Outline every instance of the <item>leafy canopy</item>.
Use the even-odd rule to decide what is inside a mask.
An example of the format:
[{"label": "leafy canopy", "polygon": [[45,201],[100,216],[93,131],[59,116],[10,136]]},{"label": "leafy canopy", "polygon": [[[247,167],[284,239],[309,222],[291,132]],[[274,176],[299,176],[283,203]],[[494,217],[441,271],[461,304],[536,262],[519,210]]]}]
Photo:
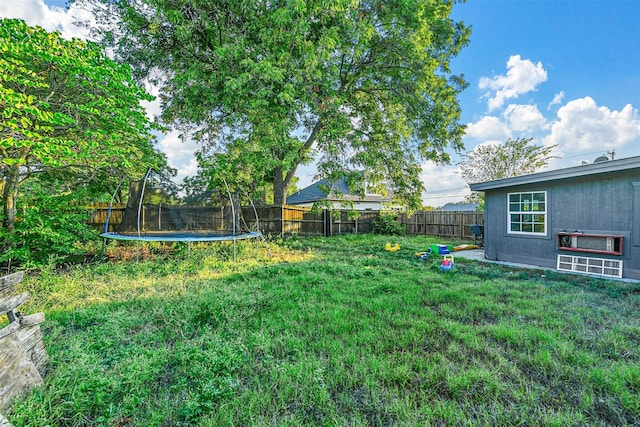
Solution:
[{"label": "leafy canopy", "polygon": [[146,116],[140,101],[154,99],[132,80],[130,67],[116,63],[108,58],[97,44],[78,40],[63,40],[58,32],[50,33],[39,27],[29,27],[22,20],[4,19],[0,21],[0,142],[0,160],[3,166],[19,164],[32,171],[65,166],[79,166],[95,168],[117,165],[122,169],[139,169],[142,162],[160,167],[165,159],[153,149],[153,125]]},{"label": "leafy canopy", "polygon": [[153,131],[159,129],[147,117],[139,101],[153,99],[134,80],[129,66],[119,64],[108,58],[99,45],[75,39],[66,41],[56,32],[50,33],[39,27],[31,27],[17,19],[0,19],[0,198],[2,203],[0,239],[1,260],[16,259],[26,262],[37,257],[43,258],[42,251],[66,255],[74,252],[73,243],[86,238],[88,234],[84,228],[73,223],[79,218],[86,218],[87,214],[82,198],[89,194],[106,190],[105,184],[122,174],[137,175],[150,166],[161,169],[166,166],[166,158],[155,149]]},{"label": "leafy canopy", "polygon": [[106,23],[118,16],[122,23],[105,30],[103,40],[113,46],[120,60],[133,65],[140,78],[148,78],[160,85],[164,121],[187,130],[204,145],[223,153],[226,146],[247,145],[257,168],[272,175],[276,203],[282,201],[299,165],[317,157],[319,175],[335,181],[364,168],[369,182],[385,180],[399,199],[416,206],[423,186],[418,177],[422,160],[449,161],[446,148],[462,149],[463,126],[459,124],[460,110],[456,95],[467,86],[462,77],[450,74],[449,62],[468,42],[469,28],[450,19],[452,0],[315,0],[272,1],[250,0],[239,2],[196,0],[77,0],[94,4],[97,15]]},{"label": "leafy canopy", "polygon": [[513,139],[509,138],[505,143],[496,145],[488,144],[482,144],[463,156],[463,160],[459,163],[461,176],[468,183],[472,183],[496,180],[534,173],[537,170],[547,165],[549,160],[557,158],[552,152],[556,145],[546,146],[533,145],[533,138],[519,138]]}]

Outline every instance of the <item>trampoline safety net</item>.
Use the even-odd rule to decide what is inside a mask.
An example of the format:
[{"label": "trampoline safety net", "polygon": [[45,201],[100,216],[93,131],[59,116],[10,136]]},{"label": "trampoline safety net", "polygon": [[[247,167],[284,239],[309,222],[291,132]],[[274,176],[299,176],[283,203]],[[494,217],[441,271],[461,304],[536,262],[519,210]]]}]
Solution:
[{"label": "trampoline safety net", "polygon": [[[231,194],[227,189],[211,191],[205,198],[200,198],[197,206],[185,204],[173,184],[160,178],[156,175],[148,172],[144,179],[131,182],[125,211],[121,222],[114,233],[104,233],[103,236],[112,238],[141,237],[172,240],[183,238],[193,240],[203,240],[246,235],[253,238],[252,233],[243,217],[238,194]],[[257,226],[257,218],[253,217],[252,222]]]}]

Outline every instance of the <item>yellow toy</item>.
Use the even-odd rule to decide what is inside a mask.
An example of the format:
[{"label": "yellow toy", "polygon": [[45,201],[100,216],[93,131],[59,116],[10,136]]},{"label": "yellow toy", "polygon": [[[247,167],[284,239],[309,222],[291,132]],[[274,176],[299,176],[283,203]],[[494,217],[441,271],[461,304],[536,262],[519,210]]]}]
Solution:
[{"label": "yellow toy", "polygon": [[456,246],[452,249],[455,251],[470,250],[479,248],[479,246],[475,245],[466,244],[462,244],[457,246]]},{"label": "yellow toy", "polygon": [[400,250],[400,248],[399,244],[395,243],[392,246],[390,242],[387,242],[385,245],[385,251],[391,252],[395,252]]}]

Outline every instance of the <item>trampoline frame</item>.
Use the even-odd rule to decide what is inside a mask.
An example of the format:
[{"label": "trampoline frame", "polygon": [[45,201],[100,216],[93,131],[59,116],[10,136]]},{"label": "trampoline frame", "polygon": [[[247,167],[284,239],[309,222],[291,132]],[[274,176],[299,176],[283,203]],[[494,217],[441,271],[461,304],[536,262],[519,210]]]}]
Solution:
[{"label": "trampoline frame", "polygon": [[166,233],[148,232],[143,235],[138,236],[111,232],[101,233],[102,237],[115,240],[128,241],[178,242],[204,242],[241,240],[261,237],[262,233],[259,231],[251,232],[233,235],[211,235],[192,233],[177,232],[173,233],[168,232]]},{"label": "trampoline frame", "polygon": [[135,241],[137,254],[136,257],[137,262],[139,258],[139,242],[184,242],[188,243],[188,252],[191,253],[191,244],[194,242],[209,242],[232,241],[234,249],[233,252],[233,259],[236,260],[236,241],[241,240],[259,238],[264,242],[263,235],[259,229],[259,222],[256,208],[251,199],[249,199],[255,215],[257,231],[239,233],[236,218],[235,208],[230,190],[226,180],[223,180],[229,200],[232,213],[232,224],[233,230],[232,234],[221,234],[217,232],[195,231],[191,232],[185,231],[149,231],[141,232],[140,227],[140,222],[142,209],[147,181],[152,170],[150,167],[144,175],[143,186],[138,203],[137,216],[137,234],[125,233],[109,232],[109,222],[115,197],[122,184],[122,181],[113,193],[109,206],[103,232],[99,235],[105,239],[124,241]]}]

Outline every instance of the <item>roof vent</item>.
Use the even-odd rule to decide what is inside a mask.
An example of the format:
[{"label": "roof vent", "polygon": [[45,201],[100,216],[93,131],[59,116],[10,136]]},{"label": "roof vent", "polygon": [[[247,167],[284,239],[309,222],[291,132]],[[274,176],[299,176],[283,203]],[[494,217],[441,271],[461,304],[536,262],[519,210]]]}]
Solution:
[{"label": "roof vent", "polygon": [[609,158],[607,156],[603,155],[600,156],[594,160],[594,163],[604,162],[609,161]]}]

